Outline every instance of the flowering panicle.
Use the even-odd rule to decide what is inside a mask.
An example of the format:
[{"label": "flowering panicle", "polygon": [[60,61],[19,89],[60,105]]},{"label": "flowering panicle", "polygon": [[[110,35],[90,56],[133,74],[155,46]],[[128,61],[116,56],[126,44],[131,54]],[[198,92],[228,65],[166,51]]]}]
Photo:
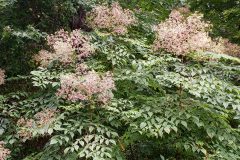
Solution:
[{"label": "flowering panicle", "polygon": [[218,40],[217,41],[212,49],[212,51],[217,53],[228,54],[232,56],[235,56],[240,57],[240,46],[236,44],[231,43],[228,39],[221,38]]},{"label": "flowering panicle", "polygon": [[97,101],[101,102],[106,103],[112,98],[112,90],[116,88],[115,87],[114,82],[112,78],[112,73],[111,75],[108,71],[104,76],[99,76],[96,72],[92,71],[89,72],[81,76],[77,74],[73,74],[63,75],[60,79],[61,87],[58,91],[56,95],[60,97],[68,100],[74,102],[81,100],[91,100],[95,96],[97,100]]},{"label": "flowering panicle", "polygon": [[68,64],[72,62],[74,49],[72,47],[69,43],[59,41],[57,42],[53,45],[53,47],[55,51],[54,59],[57,59],[64,64]]},{"label": "flowering panicle", "polygon": [[56,34],[48,36],[47,39],[48,45],[53,46],[57,43],[55,42],[64,42],[69,44],[76,52],[79,56],[80,58],[84,58],[90,56],[93,52],[93,48],[90,43],[90,39],[88,36],[84,35],[83,34],[81,30],[74,30],[70,33],[66,32],[68,31],[61,30],[54,33]]},{"label": "flowering panicle", "polygon": [[74,52],[73,48],[69,44],[65,42],[59,42],[61,41],[57,42],[53,45],[54,51],[55,52],[50,52],[45,50],[41,50],[38,54],[34,56],[35,61],[39,63],[42,67],[47,67],[52,61],[57,60],[61,63],[65,65],[70,64],[73,60],[73,56]]},{"label": "flowering panicle", "polygon": [[0,141],[0,160],[6,160],[9,156],[11,152],[10,150],[4,147],[4,142],[2,141]]},{"label": "flowering panicle", "polygon": [[34,122],[34,120],[32,119],[28,119],[22,118],[18,120],[17,125],[17,126],[21,127],[21,128],[17,133],[19,137],[20,137],[22,141],[25,141],[32,138],[32,134],[31,129],[33,129],[35,125]]},{"label": "flowering panicle", "polygon": [[19,137],[24,141],[32,138],[33,135],[31,130],[36,129],[43,128],[45,126],[49,125],[54,121],[57,111],[54,109],[44,109],[44,110],[35,114],[33,119],[30,119],[20,118],[17,123],[17,126],[21,127],[21,128],[18,132]]},{"label": "flowering panicle", "polygon": [[183,14],[188,14],[189,10],[186,8],[181,8],[177,10],[173,10],[166,21],[154,27],[154,29],[157,33],[155,42],[154,43],[154,49],[156,50],[160,49],[164,49],[169,52],[171,52],[177,55],[184,55],[190,52],[195,51],[212,51],[218,53],[228,54],[234,56],[240,56],[240,46],[229,42],[229,40],[221,38],[217,41],[212,40],[209,36],[207,30],[211,25],[202,20],[202,15],[195,13],[185,18]]},{"label": "flowering panicle", "polygon": [[75,73],[78,75],[83,75],[87,74],[89,70],[88,66],[82,63],[81,64],[77,64],[75,69]]},{"label": "flowering panicle", "polygon": [[47,51],[48,50],[40,50],[38,54],[34,55],[33,59],[39,64],[43,67],[47,67],[50,62],[54,59],[53,56],[53,54],[52,53]]},{"label": "flowering panicle", "polygon": [[94,50],[90,43],[90,38],[88,36],[81,34],[83,33],[79,30],[75,30],[71,32],[69,38],[69,42],[75,50],[77,52],[79,59],[86,58],[84,57],[89,57],[94,51]]},{"label": "flowering panicle", "polygon": [[119,4],[118,2],[114,2],[110,7],[102,5],[100,5],[94,8],[90,15],[93,19],[91,19],[89,23],[90,23],[91,26],[102,29],[108,29],[114,33],[121,35],[127,33],[127,27],[135,23],[136,21],[135,17],[133,16],[133,12],[127,9],[123,9]]},{"label": "flowering panicle", "polygon": [[56,32],[53,34],[47,36],[47,43],[49,46],[53,46],[56,42],[64,42],[68,43],[69,37],[69,33],[63,29],[60,29],[60,30]]},{"label": "flowering panicle", "polygon": [[177,11],[184,15],[190,14],[190,9],[187,7],[180,7],[176,10],[179,10]]},{"label": "flowering panicle", "polygon": [[0,68],[0,85],[4,84],[5,82],[5,71],[4,70]]},{"label": "flowering panicle", "polygon": [[47,124],[51,124],[54,120],[57,112],[55,109],[46,109],[42,111],[35,114],[34,117],[36,121],[35,121],[39,128],[40,127],[41,127]]},{"label": "flowering panicle", "polygon": [[154,49],[156,50],[161,48],[167,50],[165,51],[171,52],[177,55],[183,55],[188,53],[192,51],[205,50],[210,48],[211,46],[211,39],[208,35],[207,31],[206,31],[209,26],[210,25],[202,20],[202,15],[200,14],[195,13],[188,17],[184,17],[178,10],[173,10],[170,15],[168,19],[164,22],[154,27],[154,29],[157,33],[156,39],[154,43]]},{"label": "flowering panicle", "polygon": [[45,50],[41,50],[34,58],[36,62],[40,63],[41,66],[46,67],[50,62],[54,60],[58,60],[60,62],[65,65],[69,64],[74,61],[74,52],[76,53],[79,59],[81,59],[90,56],[93,52],[94,51],[89,41],[90,41],[89,37],[83,35],[81,31],[79,30],[75,30],[70,33],[67,32],[62,29],[58,31],[54,34],[47,37],[47,41],[49,46],[55,51],[51,52]]},{"label": "flowering panicle", "polygon": [[198,33],[197,33],[191,37],[188,41],[189,45],[191,45],[190,47],[192,52],[193,51],[197,51],[201,50],[199,51],[209,50],[211,48],[212,44],[213,43],[211,38],[209,37],[207,32],[200,32]]}]

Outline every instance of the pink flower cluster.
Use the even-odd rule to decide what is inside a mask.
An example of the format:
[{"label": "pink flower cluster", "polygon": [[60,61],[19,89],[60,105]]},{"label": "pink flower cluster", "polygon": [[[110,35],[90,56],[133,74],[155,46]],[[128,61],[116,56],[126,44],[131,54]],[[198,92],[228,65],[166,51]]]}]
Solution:
[{"label": "pink flower cluster", "polygon": [[226,39],[220,38],[216,41],[212,40],[209,36],[207,30],[211,25],[202,20],[202,15],[195,13],[187,17],[183,16],[190,13],[187,8],[180,8],[180,9],[172,11],[168,19],[164,22],[154,27],[154,30],[157,32],[156,39],[154,43],[154,49],[156,50],[160,49],[164,49],[169,52],[173,53],[177,55],[184,55],[190,52],[195,51],[212,51],[218,53],[228,54],[234,56],[240,56],[240,46],[237,45],[230,42]]},{"label": "pink flower cluster", "polygon": [[57,95],[58,96],[64,99],[74,102],[81,100],[85,100],[90,101],[95,99],[92,98],[96,98],[98,102],[106,103],[111,99],[113,95],[111,91],[115,89],[115,85],[112,77],[112,73],[108,72],[101,76],[96,73],[97,72],[91,71],[84,74],[80,77],[79,74],[73,74],[63,75],[60,79],[61,84],[61,88],[58,90]]},{"label": "pink flower cluster", "polygon": [[56,32],[53,34],[47,36],[47,42],[49,46],[53,46],[55,43],[61,41],[59,42],[64,42],[68,43],[69,41],[69,33],[63,29],[60,29],[60,30]]},{"label": "pink flower cluster", "polygon": [[69,38],[70,38],[70,43],[77,53],[79,58],[81,59],[82,58],[89,57],[94,51],[94,50],[90,43],[90,38],[85,35],[84,36],[80,30],[75,30],[73,31],[72,31]]},{"label": "pink flower cluster", "polygon": [[0,68],[0,85],[4,84],[5,82],[5,71],[4,70]]},{"label": "pink flower cluster", "polygon": [[34,56],[34,60],[39,63],[42,67],[47,67],[52,61],[57,60],[62,64],[66,65],[70,64],[73,60],[74,55],[74,51],[72,47],[67,43],[61,42],[57,42],[53,45],[54,51],[55,52],[50,52],[46,50],[41,50],[38,54]]},{"label": "pink flower cluster", "polygon": [[[106,103],[113,97],[112,91],[115,87],[112,75],[108,72],[101,76],[94,71],[90,71],[86,65],[82,63],[83,64],[77,64],[75,69],[75,73],[67,74],[60,77],[60,82],[61,86],[57,91],[56,95],[64,99],[74,102],[82,100],[83,101],[94,101],[97,99],[98,102]],[[73,32],[69,33],[63,30],[61,30],[52,35],[48,36],[47,40],[49,45],[53,48],[55,52],[53,53],[43,50],[39,52],[35,59],[40,62],[42,66],[47,66],[52,60],[56,59],[65,64],[72,64],[73,53],[72,48],[78,55],[79,59],[81,59],[89,56],[94,52],[89,42],[89,38],[85,36],[78,30],[74,30]],[[40,119],[43,118],[45,113],[39,113],[40,115],[38,121],[26,120],[22,120],[24,126],[29,126],[26,128],[31,128],[32,123],[40,125],[45,123],[38,123],[46,120]],[[28,132],[23,131],[19,133],[24,137],[31,137]]]},{"label": "pink flower cluster", "polygon": [[236,44],[231,43],[228,39],[225,39],[221,38],[216,42],[215,47],[213,47],[212,51],[219,53],[228,54],[228,55],[240,57],[240,46]]},{"label": "pink flower cluster", "polygon": [[54,34],[47,37],[47,41],[49,46],[53,48],[54,52],[50,52],[45,50],[41,50],[34,58],[36,62],[40,63],[41,66],[45,67],[51,62],[54,60],[59,60],[62,64],[66,65],[71,63],[74,59],[74,52],[76,53],[79,59],[81,59],[90,56],[93,52],[93,48],[90,44],[90,40],[88,36],[83,35],[81,31],[79,30],[75,30],[70,33],[67,32],[62,29]]},{"label": "pink flower cluster", "polygon": [[34,120],[32,119],[28,119],[22,118],[18,120],[17,125],[18,126],[22,128],[17,132],[17,133],[19,137],[20,137],[22,141],[25,141],[32,138],[32,134],[31,129],[34,128]]},{"label": "pink flower cluster", "polygon": [[2,141],[0,141],[0,160],[6,160],[9,156],[11,152],[10,150],[4,147],[4,142]]},{"label": "pink flower cluster", "polygon": [[30,130],[42,128],[47,125],[51,124],[54,120],[57,112],[55,109],[44,109],[44,110],[35,114],[33,119],[30,119],[20,118],[17,123],[17,126],[21,127],[21,128],[18,132],[19,137],[24,141],[32,138],[32,131]]},{"label": "pink flower cluster", "polygon": [[88,66],[82,63],[81,64],[77,64],[75,70],[76,74],[79,75],[83,75],[87,74],[87,73],[89,70]]},{"label": "pink flower cluster", "polygon": [[177,9],[181,14],[185,15],[190,14],[190,9],[187,7],[180,7]]},{"label": "pink flower cluster", "polygon": [[173,53],[177,55],[183,55],[193,51],[204,50],[208,50],[211,46],[211,39],[208,35],[207,29],[210,25],[202,20],[202,15],[200,14],[195,13],[187,17],[185,17],[177,10],[173,10],[170,15],[168,19],[164,22],[154,27],[154,29],[157,33],[155,42],[154,43],[154,49],[156,50],[160,49],[164,49],[169,52]]},{"label": "pink flower cluster", "polygon": [[55,32],[55,34],[53,35],[48,36],[47,39],[48,45],[53,46],[57,43],[55,42],[63,42],[68,44],[75,50],[79,57],[80,58],[84,58],[90,56],[93,52],[94,51],[93,48],[90,43],[90,39],[88,36],[84,35],[83,34],[81,30],[73,30],[70,34],[62,29],[59,31]]},{"label": "pink flower cluster", "polygon": [[43,111],[39,112],[34,115],[35,121],[38,127],[43,127],[45,125],[50,124],[54,121],[57,111],[58,110],[52,109],[44,109]]},{"label": "pink flower cluster", "polygon": [[90,18],[89,22],[91,26],[102,29],[108,29],[114,33],[119,35],[126,34],[127,32],[127,27],[135,23],[136,21],[135,16],[134,18],[133,12],[127,9],[124,9],[120,6],[118,2],[114,2],[110,7],[104,5],[100,5],[94,8],[92,12],[89,13],[91,18],[93,19]]}]

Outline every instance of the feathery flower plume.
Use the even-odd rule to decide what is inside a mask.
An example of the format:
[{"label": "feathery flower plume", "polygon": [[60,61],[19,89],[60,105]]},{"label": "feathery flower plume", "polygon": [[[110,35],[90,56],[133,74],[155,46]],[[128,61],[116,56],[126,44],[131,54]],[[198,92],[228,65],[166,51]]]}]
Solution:
[{"label": "feathery flower plume", "polygon": [[0,68],[0,85],[4,84],[5,82],[5,71],[4,70]]},{"label": "feathery flower plume", "polygon": [[68,64],[72,62],[73,60],[73,56],[74,50],[70,44],[65,42],[57,41],[59,42],[56,42],[53,46],[53,47],[55,51],[55,53],[53,57],[54,59],[58,59],[61,63],[66,64]]},{"label": "feathery flower plume", "polygon": [[93,54],[94,50],[90,43],[90,38],[88,36],[81,34],[83,33],[79,30],[73,30],[70,34],[69,38],[69,42],[75,50],[78,55],[79,59],[85,58],[88,57]]},{"label": "feathery flower plume", "polygon": [[38,54],[34,55],[33,59],[39,64],[41,65],[39,66],[46,67],[47,67],[52,60],[55,59],[52,57],[54,57],[52,53],[47,51],[48,50],[40,50]]},{"label": "feathery flower plume", "polygon": [[62,29],[59,31],[55,32],[55,34],[51,35],[50,34],[47,38],[47,41],[49,46],[53,46],[58,42],[64,42],[70,44],[71,46],[76,52],[79,56],[79,57],[83,57],[83,58],[87,57],[93,53],[93,48],[90,43],[90,38],[87,36],[83,34],[81,30],[73,30],[70,34]]},{"label": "feathery flower plume", "polygon": [[53,109],[44,109],[43,111],[39,112],[34,115],[35,121],[38,127],[42,127],[48,124],[51,124],[55,119],[55,115],[56,117],[57,110]]},{"label": "feathery flower plume", "polygon": [[216,42],[214,46],[211,51],[218,53],[227,54],[233,56],[240,57],[240,46],[236,44],[232,43],[227,39],[221,38],[219,38]]},{"label": "feathery flower plume", "polygon": [[90,18],[89,22],[92,27],[95,27],[101,29],[107,29],[116,34],[122,35],[127,33],[127,27],[135,23],[136,21],[135,16],[134,18],[133,12],[127,9],[123,9],[119,4],[118,2],[114,2],[110,7],[104,5],[100,5],[94,8],[92,12],[89,13],[91,18]]},{"label": "feathery flower plume", "polygon": [[81,64],[77,64],[75,70],[76,75],[80,75],[78,76],[83,75],[84,75],[88,73],[89,69],[88,66],[82,63]]},{"label": "feathery flower plume", "polygon": [[21,127],[21,128],[17,133],[21,140],[21,141],[25,141],[32,138],[32,134],[31,130],[34,126],[34,121],[35,120],[31,119],[20,118],[17,122],[17,126]]},{"label": "feathery flower plume", "polygon": [[64,42],[68,43],[69,35],[69,33],[63,29],[60,29],[60,30],[56,32],[53,34],[47,36],[47,43],[49,46],[53,46],[56,42]]},{"label": "feathery flower plume", "polygon": [[35,61],[39,63],[42,67],[45,67],[49,65],[52,61],[57,60],[62,64],[67,65],[74,61],[74,55],[75,53],[78,57],[80,59],[88,57],[94,52],[94,50],[90,43],[90,38],[85,35],[84,36],[80,30],[75,30],[70,33],[66,32],[63,29],[56,32],[52,35],[49,35],[47,38],[48,45],[53,49],[53,53],[45,50],[41,50],[38,54],[34,56]]},{"label": "feathery flower plume", "polygon": [[0,141],[0,160],[6,160],[9,156],[11,152],[10,150],[4,147],[4,142],[2,141]]},{"label": "feathery flower plume", "polygon": [[154,49],[157,50],[161,48],[161,49],[165,49],[166,51],[171,52],[177,55],[183,55],[193,51],[204,50],[206,50],[210,48],[211,44],[211,39],[208,35],[207,31],[206,31],[209,26],[210,25],[202,20],[202,15],[200,14],[195,13],[188,17],[184,17],[178,10],[173,10],[169,16],[169,18],[165,21],[154,27],[154,29],[157,33],[155,42],[154,43]]},{"label": "feathery flower plume", "polygon": [[105,73],[103,76],[99,76],[96,72],[92,71],[89,72],[81,76],[77,76],[80,74],[73,74],[63,75],[60,79],[61,87],[58,91],[56,95],[64,99],[74,102],[81,100],[83,101],[86,100],[90,100],[94,97],[96,97],[97,101],[104,103],[107,103],[112,97],[112,90],[116,89],[115,88],[115,85],[112,76],[113,75],[109,72]]},{"label": "feathery flower plume", "polygon": [[180,8],[180,9],[172,11],[167,20],[154,27],[154,29],[156,32],[156,39],[154,43],[154,49],[156,50],[160,49],[164,49],[169,52],[173,53],[177,55],[185,55],[190,52],[197,51],[210,51],[218,53],[227,54],[234,56],[240,56],[240,46],[237,45],[230,42],[226,39],[220,38],[216,41],[211,39],[208,34],[207,30],[210,26],[210,24],[203,21],[202,18],[203,17],[201,14],[195,13],[187,17],[183,16],[190,13],[187,8]]},{"label": "feathery flower plume", "polygon": [[43,67],[47,67],[52,61],[57,60],[62,64],[66,65],[70,64],[73,60],[74,51],[70,44],[69,44],[65,42],[58,41],[52,46],[55,52],[50,52],[45,50],[41,50],[38,54],[34,56],[34,60],[38,63]]},{"label": "feathery flower plume", "polygon": [[44,109],[44,110],[35,114],[33,119],[29,119],[21,118],[17,121],[17,126],[20,127],[20,131],[19,129],[18,134],[22,141],[25,141],[32,138],[33,137],[32,130],[37,129],[43,128],[45,126],[49,125],[54,121],[57,111],[54,109]]}]

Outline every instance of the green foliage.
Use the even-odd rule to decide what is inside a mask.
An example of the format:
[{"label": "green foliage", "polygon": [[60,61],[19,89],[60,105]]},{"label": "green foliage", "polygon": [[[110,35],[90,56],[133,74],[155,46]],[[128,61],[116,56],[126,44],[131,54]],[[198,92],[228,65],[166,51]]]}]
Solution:
[{"label": "green foliage", "polygon": [[55,82],[57,78],[58,79],[59,79],[59,75],[56,74],[58,73],[53,72],[51,73],[46,69],[40,67],[39,70],[35,71],[32,71],[31,74],[32,74],[33,86],[42,88],[43,89],[47,88],[48,86],[49,88],[49,85],[54,88],[55,87],[60,85],[59,82]]},{"label": "green foliage", "polygon": [[[94,30],[88,33],[95,48],[95,55],[84,59],[84,63],[92,70],[101,73],[111,71],[117,88],[113,91],[114,96],[109,103],[101,104],[93,100],[85,101],[70,102],[57,97],[56,93],[60,86],[60,78],[62,74],[74,73],[76,63],[66,66],[62,66],[58,64],[50,64],[47,68],[25,69],[32,72],[26,77],[17,77],[31,83],[31,88],[17,88],[13,90],[9,89],[14,78],[8,78],[3,92],[0,93],[0,141],[6,142],[6,147],[11,150],[10,160],[20,159],[29,160],[63,160],[67,159],[74,160],[81,159],[106,160],[110,159],[125,160],[194,159],[215,159],[236,160],[240,159],[240,92],[239,84],[240,78],[240,59],[229,56],[212,53],[191,53],[184,57],[178,57],[166,52],[156,52],[152,50],[152,44],[154,37],[151,27],[161,20],[165,19],[171,9],[180,5],[178,1],[132,1],[128,3],[119,1],[126,8],[134,9],[135,5],[142,11],[135,14],[139,22],[136,26],[130,27],[128,35],[118,36],[102,31]],[[6,60],[3,66],[7,66],[6,62],[17,53],[23,53],[25,50],[32,53],[26,53],[26,57],[33,54],[32,47],[26,47],[25,42],[37,44],[33,49],[46,48],[42,40],[46,35],[43,31],[50,33],[61,26],[68,27],[63,21],[68,20],[69,6],[74,6],[72,1],[65,1],[60,11],[68,11],[65,15],[57,15],[58,11],[49,9],[54,5],[62,4],[54,1],[37,1],[36,7],[42,6],[46,16],[42,22],[37,23],[39,27],[29,27],[25,30],[15,29],[2,32],[3,42],[8,45],[4,50],[9,51],[9,46],[14,46],[9,55],[2,55]],[[36,114],[47,109],[56,109],[54,120],[48,123],[24,128],[18,124],[20,119],[36,120]],[[80,2],[87,10],[102,1],[92,1],[88,2]],[[22,129],[26,129],[31,135],[30,139],[24,139],[18,134]],[[21,72],[17,71],[15,62],[9,62],[11,76]],[[58,20],[54,26],[51,22],[47,22],[50,15]],[[3,6],[14,6],[21,1],[7,4]],[[30,56],[26,63],[31,63]],[[31,24],[29,19],[25,24]],[[63,18],[58,16],[67,16]],[[16,62],[20,60],[16,58]]]},{"label": "green foliage", "polygon": [[2,34],[0,31],[0,45],[1,49],[0,54],[1,61],[0,62],[0,66],[6,70],[7,76],[8,74],[10,78],[19,74],[25,75],[29,73],[33,68],[34,66],[32,62],[32,57],[36,51],[37,52],[41,47],[40,44],[43,40],[46,35],[46,33],[40,31],[30,26],[28,26],[26,30],[17,30],[19,29],[14,30],[8,26],[4,28]]},{"label": "green foliage", "polygon": [[214,36],[218,36],[220,35],[226,38],[228,38],[232,41],[239,44],[240,42],[240,35],[239,26],[240,20],[239,22],[240,16],[240,4],[238,0],[218,0],[220,1],[212,0],[200,0],[196,1],[192,0],[189,0],[190,5],[193,10],[202,11],[200,12],[204,13],[204,17],[208,20],[213,24],[213,34]]},{"label": "green foliage", "polygon": [[65,0],[60,1],[58,0],[53,1],[43,0],[45,1],[39,0],[30,1],[20,0],[0,0],[0,22],[1,20],[0,27],[0,66],[6,70],[9,77],[20,75],[25,75],[27,74],[36,67],[32,62],[32,56],[38,52],[42,48],[44,44],[43,40],[46,36],[46,32],[48,33],[52,33],[61,28],[70,29],[71,20],[77,11],[80,5],[86,6],[86,7],[90,5],[89,2],[74,0],[65,1]]}]

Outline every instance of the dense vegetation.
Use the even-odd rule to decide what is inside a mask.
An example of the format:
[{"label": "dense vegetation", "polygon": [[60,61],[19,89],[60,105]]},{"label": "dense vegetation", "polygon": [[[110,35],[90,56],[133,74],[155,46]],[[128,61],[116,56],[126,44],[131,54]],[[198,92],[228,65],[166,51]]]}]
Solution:
[{"label": "dense vegetation", "polygon": [[214,27],[213,30],[212,34],[213,36],[217,36],[221,35],[223,37],[227,38],[236,43],[240,44],[240,13],[240,2],[237,0],[199,0],[195,1],[189,1],[193,10],[197,10],[203,12],[206,19],[211,21]]},{"label": "dense vegetation", "polygon": [[104,160],[108,159],[127,160],[162,160],[197,159],[236,160],[240,159],[240,85],[239,7],[239,2],[231,0],[217,1],[212,0],[204,1],[152,0],[121,0],[117,1],[103,0],[34,0],[30,1],[20,0],[0,0],[0,7],[0,160],[72,160],[83,159]]}]

